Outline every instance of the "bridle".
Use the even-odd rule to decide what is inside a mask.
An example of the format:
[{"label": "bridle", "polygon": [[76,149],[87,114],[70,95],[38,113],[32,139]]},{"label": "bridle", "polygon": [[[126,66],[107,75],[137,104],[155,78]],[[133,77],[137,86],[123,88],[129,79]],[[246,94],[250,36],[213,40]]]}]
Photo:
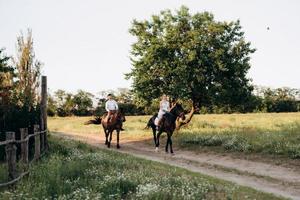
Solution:
[{"label": "bridle", "polygon": [[117,118],[123,122],[127,121],[126,120],[126,119],[122,112],[118,111],[117,116]]}]

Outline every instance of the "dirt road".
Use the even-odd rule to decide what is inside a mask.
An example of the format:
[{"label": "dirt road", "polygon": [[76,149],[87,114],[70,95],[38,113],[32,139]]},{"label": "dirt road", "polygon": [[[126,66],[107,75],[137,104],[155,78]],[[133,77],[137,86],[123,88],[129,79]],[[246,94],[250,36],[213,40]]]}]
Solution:
[{"label": "dirt road", "polygon": [[[221,179],[233,182],[239,185],[246,186],[262,191],[291,199],[300,200],[300,171],[294,168],[257,161],[252,161],[234,157],[227,155],[222,155],[215,153],[197,153],[189,151],[185,151],[174,148],[175,154],[176,155],[166,154],[163,147],[157,153],[153,147],[143,141],[121,140],[121,149],[117,150],[114,139],[110,149],[129,154],[142,158],[168,164],[174,166],[181,167],[196,172],[204,174]],[[100,148],[107,148],[104,144],[104,138],[102,134],[89,134],[67,133],[53,133],[53,135],[57,136],[81,141]]]}]

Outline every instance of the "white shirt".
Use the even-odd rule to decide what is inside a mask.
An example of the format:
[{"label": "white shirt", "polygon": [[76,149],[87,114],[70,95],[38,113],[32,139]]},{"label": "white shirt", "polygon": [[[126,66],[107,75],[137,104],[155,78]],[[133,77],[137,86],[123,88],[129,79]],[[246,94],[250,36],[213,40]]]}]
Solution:
[{"label": "white shirt", "polygon": [[114,100],[108,100],[105,105],[105,107],[106,111],[117,110],[118,110],[118,105],[116,101]]}]

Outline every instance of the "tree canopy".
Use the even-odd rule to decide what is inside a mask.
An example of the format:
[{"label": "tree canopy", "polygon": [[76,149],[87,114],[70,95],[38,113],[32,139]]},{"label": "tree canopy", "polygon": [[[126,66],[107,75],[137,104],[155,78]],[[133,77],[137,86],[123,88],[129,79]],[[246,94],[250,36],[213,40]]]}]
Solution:
[{"label": "tree canopy", "polygon": [[[190,14],[188,8],[183,6],[174,13],[169,10],[162,11],[159,15],[153,15],[151,19],[142,21],[134,20],[129,31],[132,35],[136,37],[136,41],[132,46],[131,54],[132,68],[131,72],[126,75],[127,79],[132,78],[133,82],[133,92],[141,102],[150,103],[153,98],[157,98],[164,93],[169,95],[174,98],[187,99],[191,99],[195,104],[206,105],[221,105],[238,106],[245,103],[251,96],[252,87],[249,78],[246,77],[247,73],[250,68],[250,54],[255,52],[250,43],[245,40],[243,31],[239,21],[225,22],[220,22],[215,20],[213,14],[207,12]],[[246,108],[239,108],[242,110]]]}]

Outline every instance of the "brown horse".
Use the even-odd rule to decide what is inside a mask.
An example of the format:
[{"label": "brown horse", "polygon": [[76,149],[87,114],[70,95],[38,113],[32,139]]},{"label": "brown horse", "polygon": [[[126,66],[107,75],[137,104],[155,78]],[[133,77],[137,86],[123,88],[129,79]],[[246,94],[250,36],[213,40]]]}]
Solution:
[{"label": "brown horse", "polygon": [[167,134],[167,141],[165,149],[165,150],[168,154],[168,147],[170,144],[170,149],[171,153],[173,153],[172,144],[172,140],[171,138],[176,127],[176,122],[177,118],[180,118],[181,120],[185,120],[185,117],[184,110],[180,104],[176,102],[175,106],[173,106],[171,110],[165,114],[163,116],[161,120],[161,125],[159,129],[157,135],[156,133],[157,129],[156,131],[155,119],[157,116],[157,114],[151,117],[147,124],[147,127],[151,127],[153,131],[154,142],[156,147],[156,149],[157,151],[160,143],[159,142],[160,135],[164,132],[168,133]]},{"label": "brown horse", "polygon": [[[120,148],[119,141],[119,135],[122,128],[122,124],[126,121],[125,117],[121,110],[118,110],[111,118],[111,120],[107,121],[107,114],[104,114],[101,120],[101,123],[103,127],[106,139],[105,144],[109,149],[111,144],[112,138],[112,134],[115,129],[117,133],[117,146],[118,150]],[[109,140],[108,138],[109,136]]]}]

